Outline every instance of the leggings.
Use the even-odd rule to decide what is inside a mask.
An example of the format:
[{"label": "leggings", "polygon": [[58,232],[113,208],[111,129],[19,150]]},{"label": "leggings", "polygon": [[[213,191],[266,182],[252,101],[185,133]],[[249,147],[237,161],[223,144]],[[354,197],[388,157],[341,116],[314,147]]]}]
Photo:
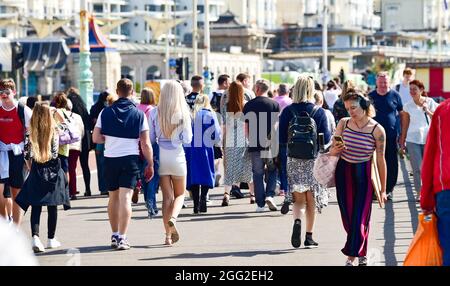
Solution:
[{"label": "leggings", "polygon": [[90,183],[91,179],[91,175],[89,167],[89,151],[87,150],[82,150],[80,154],[80,164],[82,169],[84,181],[85,183],[85,190],[88,194],[89,193],[91,192]]},{"label": "leggings", "polygon": [[192,193],[192,195],[194,206],[194,210],[198,210],[198,207],[202,208],[202,204],[204,208],[205,205],[206,206],[207,195],[209,190],[209,187],[207,186],[201,186],[201,194],[199,193],[200,191],[200,185],[192,185],[190,189]]},{"label": "leggings", "polygon": [[[47,206],[48,214],[48,238],[52,240],[55,236],[57,221],[57,206]],[[32,206],[31,215],[31,220],[30,218],[31,226],[32,236],[37,235],[35,236],[39,236],[39,232],[40,218],[42,210],[42,206]]]}]

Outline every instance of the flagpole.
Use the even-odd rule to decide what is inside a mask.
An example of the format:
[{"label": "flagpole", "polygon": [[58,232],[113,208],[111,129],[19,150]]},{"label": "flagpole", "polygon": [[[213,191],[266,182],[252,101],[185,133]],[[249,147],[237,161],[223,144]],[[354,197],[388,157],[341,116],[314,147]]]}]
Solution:
[{"label": "flagpole", "polygon": [[442,59],[442,7],[441,3],[442,4],[441,0],[437,0],[438,4],[437,6],[438,12],[438,18],[437,23],[438,21],[438,27],[437,31],[438,35],[438,61],[440,62]]},{"label": "flagpole", "polygon": [[[169,28],[166,33],[166,42],[165,61],[165,77],[166,79],[170,79],[170,70],[169,72],[170,66],[170,62],[169,64],[170,58],[170,53],[169,49],[170,49],[169,37],[171,32],[171,28]],[[166,2],[165,7],[165,17],[166,21],[169,21],[169,6],[168,2]]]},{"label": "flagpole", "polygon": [[198,0],[192,0],[193,4],[193,31],[192,35],[193,55],[193,74],[196,75],[198,74],[198,27],[197,12]]},{"label": "flagpole", "polygon": [[89,39],[89,25],[87,0],[82,0],[80,6],[80,39],[79,70],[80,74],[79,81],[79,85],[80,95],[85,103],[88,110],[89,110],[93,103],[93,74],[91,70],[90,50]]}]

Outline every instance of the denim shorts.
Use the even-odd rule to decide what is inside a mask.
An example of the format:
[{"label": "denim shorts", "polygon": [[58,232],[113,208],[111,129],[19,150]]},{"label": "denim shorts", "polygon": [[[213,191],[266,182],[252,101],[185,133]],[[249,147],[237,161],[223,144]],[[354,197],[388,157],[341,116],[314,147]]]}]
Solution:
[{"label": "denim shorts", "polygon": [[113,158],[105,157],[104,164],[104,174],[106,186],[108,191],[114,191],[120,188],[135,189],[140,174],[139,163],[139,155],[132,155],[128,156]]}]

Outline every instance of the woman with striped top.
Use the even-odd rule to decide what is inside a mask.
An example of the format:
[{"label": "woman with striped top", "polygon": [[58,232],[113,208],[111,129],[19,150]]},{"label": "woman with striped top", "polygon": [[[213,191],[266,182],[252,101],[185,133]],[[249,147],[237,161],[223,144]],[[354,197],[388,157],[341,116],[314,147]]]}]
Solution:
[{"label": "woman with striped top", "polygon": [[[330,151],[330,155],[340,155],[340,159],[337,165],[335,174],[336,182],[336,190],[338,202],[344,227],[347,234],[347,240],[342,252],[348,257],[346,265],[353,266],[354,260],[358,257],[360,266],[367,265],[366,257],[369,233],[369,224],[372,206],[373,190],[371,179],[371,164],[373,153],[377,151],[377,164],[379,171],[382,188],[382,197],[386,202],[386,163],[384,158],[385,146],[385,132],[382,126],[372,119],[375,114],[374,108],[368,99],[361,92],[357,91],[344,95],[343,99],[346,109],[350,113],[350,118],[344,118],[340,120],[333,141],[333,146]],[[336,140],[336,136],[342,136],[343,142]]]}]

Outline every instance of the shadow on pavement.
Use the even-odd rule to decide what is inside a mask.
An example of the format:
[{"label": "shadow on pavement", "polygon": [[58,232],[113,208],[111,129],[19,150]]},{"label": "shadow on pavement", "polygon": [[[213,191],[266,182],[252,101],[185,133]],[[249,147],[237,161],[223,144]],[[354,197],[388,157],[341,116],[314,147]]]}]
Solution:
[{"label": "shadow on pavement", "polygon": [[69,253],[70,250],[76,250],[80,251],[81,254],[86,253],[96,253],[109,252],[113,251],[110,246],[108,246],[102,245],[104,246],[99,246],[83,247],[67,249],[60,249],[53,251],[47,251],[42,253],[34,254],[38,257],[44,256],[59,255],[63,255]]},{"label": "shadow on pavement", "polygon": [[229,252],[209,253],[184,253],[172,256],[164,257],[157,257],[142,259],[138,259],[142,261],[162,260],[171,258],[172,259],[192,259],[205,258],[205,259],[209,258],[232,257],[253,257],[259,255],[282,255],[287,253],[291,253],[299,250],[293,249],[288,249],[284,250],[272,250],[250,251]]},{"label": "shadow on pavement", "polygon": [[[401,172],[398,173],[403,175],[403,184],[397,184],[397,187],[403,185],[405,186],[405,191],[407,199],[397,200],[392,201],[385,204],[384,240],[385,244],[384,248],[385,262],[386,266],[398,266],[400,261],[397,260],[397,256],[405,253],[395,252],[395,247],[406,245],[404,244],[397,244],[398,241],[404,240],[411,241],[411,238],[397,238],[396,234],[412,233],[409,231],[398,231],[398,229],[404,228],[408,229],[409,227],[395,225],[399,223],[411,222],[413,233],[416,231],[418,223],[418,216],[417,203],[415,200],[415,196],[409,172],[406,166],[406,160],[399,160]],[[399,211],[403,209],[409,209],[409,213],[412,221],[404,220],[399,220],[395,221],[395,210]],[[395,206],[401,203],[407,203],[406,207]],[[408,242],[406,246],[410,246]]]}]

